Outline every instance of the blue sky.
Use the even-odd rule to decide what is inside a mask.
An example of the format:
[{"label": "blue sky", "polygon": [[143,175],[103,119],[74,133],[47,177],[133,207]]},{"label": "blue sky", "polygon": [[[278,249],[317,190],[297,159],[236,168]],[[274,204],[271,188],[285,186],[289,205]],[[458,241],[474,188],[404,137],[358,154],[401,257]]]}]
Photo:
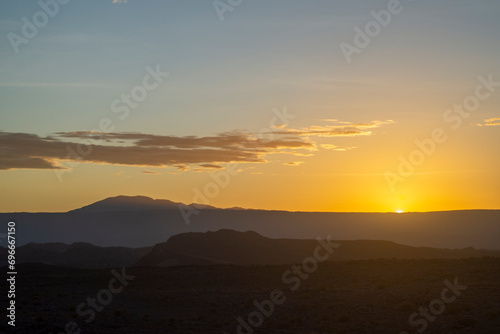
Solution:
[{"label": "blue sky", "polygon": [[[217,132],[240,127],[242,122],[258,129],[270,107],[297,103],[303,116],[323,118],[329,111],[323,107],[311,108],[300,102],[300,92],[316,91],[321,79],[358,87],[385,79],[396,84],[410,80],[447,85],[466,84],[471,76],[490,71],[500,50],[498,14],[500,3],[493,1],[439,1],[435,4],[423,1],[403,1],[404,10],[356,60],[352,67],[347,65],[338,46],[339,42],[352,40],[354,26],[363,24],[370,19],[370,11],[385,8],[387,1],[276,1],[245,1],[232,12],[226,12],[224,22],[220,21],[210,1],[130,1],[125,4],[113,4],[109,1],[73,1],[61,7],[59,13],[15,56],[5,34],[18,31],[22,16],[29,17],[40,9],[35,1],[21,1],[4,3],[0,19],[2,38],[0,46],[2,60],[0,97],[11,116],[2,115],[2,129],[14,131],[32,131],[30,121],[40,117],[53,119],[52,124],[39,124],[37,132],[47,133],[90,126],[108,111],[110,102],[118,95],[136,85],[143,75],[145,66],[159,64],[172,74],[167,83],[137,111],[147,115],[148,121],[141,122],[140,117],[130,119],[122,130],[139,130],[141,126],[160,134],[165,131],[164,126],[151,128],[151,119],[175,125],[171,131],[179,131],[181,124],[190,123],[195,131]],[[314,92],[322,99],[329,94],[335,103],[335,92]],[[353,112],[334,110],[339,114]],[[21,86],[8,87],[16,83]]]},{"label": "blue sky", "polygon": [[[20,34],[23,17],[31,18],[40,8],[36,1],[11,1],[3,3],[0,18],[0,130],[48,136],[58,132],[92,130],[105,117],[112,118],[117,132],[134,132],[165,136],[207,136],[238,130],[254,132],[268,126],[274,108],[286,108],[295,115],[293,129],[324,125],[324,118],[356,123],[393,120],[395,124],[382,127],[375,138],[338,138],[335,144],[358,148],[361,155],[385,147],[393,157],[406,152],[416,137],[425,135],[434,127],[442,123],[442,112],[474,90],[478,76],[493,73],[499,77],[500,32],[500,2],[492,0],[401,1],[402,10],[380,34],[348,64],[339,47],[342,42],[353,43],[355,26],[363,27],[372,18],[370,12],[386,9],[389,1],[273,1],[245,0],[220,19],[211,1],[131,1],[125,2],[73,0],[61,6],[58,13],[16,54],[7,37],[10,32]],[[170,75],[124,120],[119,120],[111,110],[112,102],[142,82],[147,66],[154,67],[158,65]],[[454,147],[465,147],[471,143],[489,146],[498,138],[498,128],[486,130],[471,126],[461,130],[464,135],[452,139]],[[469,125],[499,116],[498,98],[483,102],[480,110],[467,120]],[[344,157],[332,156],[351,168],[357,168]],[[398,145],[390,145],[397,136]]]}]

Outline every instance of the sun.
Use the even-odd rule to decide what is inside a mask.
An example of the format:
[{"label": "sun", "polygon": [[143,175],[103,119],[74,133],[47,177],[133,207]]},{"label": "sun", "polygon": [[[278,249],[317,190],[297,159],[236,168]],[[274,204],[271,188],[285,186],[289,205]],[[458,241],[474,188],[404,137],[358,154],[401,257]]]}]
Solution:
[{"label": "sun", "polygon": [[394,213],[404,213],[404,211],[400,209],[398,209],[394,211],[396,212]]}]

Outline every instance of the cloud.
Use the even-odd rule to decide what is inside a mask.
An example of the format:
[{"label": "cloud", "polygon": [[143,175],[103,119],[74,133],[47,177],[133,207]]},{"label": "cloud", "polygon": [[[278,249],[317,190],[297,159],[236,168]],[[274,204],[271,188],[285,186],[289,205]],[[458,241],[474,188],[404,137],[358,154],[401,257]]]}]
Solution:
[{"label": "cloud", "polygon": [[0,132],[0,169],[4,170],[13,169],[27,169],[71,168],[72,163],[62,163],[63,161],[136,166],[150,166],[159,167],[172,166],[180,170],[186,170],[192,165],[213,169],[221,168],[217,163],[244,162],[250,162],[254,163],[267,162],[264,158],[266,154],[275,153],[284,153],[283,149],[310,149],[313,145],[302,140],[275,139],[265,140],[255,138],[247,134],[240,134],[228,133],[210,137],[185,137],[163,136],[135,133],[96,133],[79,131],[59,133],[44,138],[34,134]]},{"label": "cloud", "polygon": [[220,169],[224,169],[224,167],[219,165],[206,163],[208,164],[202,164],[195,166],[197,168],[193,168],[192,171],[197,172],[216,171],[214,170]]},{"label": "cloud", "polygon": [[145,170],[140,173],[145,174],[156,175],[160,175],[162,174],[157,172],[146,170]]},{"label": "cloud", "polygon": [[185,171],[189,170],[189,166],[185,165],[174,165],[173,167],[179,170],[180,171]]},{"label": "cloud", "polygon": [[325,122],[334,122],[338,125],[332,125],[312,126],[300,129],[286,129],[280,132],[282,134],[288,133],[303,137],[337,137],[346,136],[350,137],[357,136],[365,136],[374,134],[370,129],[377,128],[380,126],[395,123],[391,120],[385,121],[374,121],[367,123],[361,123],[341,122],[334,119],[326,119]]},{"label": "cloud", "polygon": [[321,144],[320,146],[325,149],[330,149],[334,150],[340,148],[336,145],[330,144]]},{"label": "cloud", "polygon": [[483,123],[479,123],[475,125],[479,126],[500,126],[500,117],[496,117],[494,118],[490,118],[483,121]]},{"label": "cloud", "polygon": [[291,166],[300,166],[298,165],[302,164],[306,162],[300,161],[296,162],[288,162],[284,163],[284,165]]},{"label": "cloud", "polygon": [[203,137],[189,136],[184,137],[151,135],[138,133],[95,133],[82,131],[76,132],[64,132],[56,133],[57,136],[69,139],[84,139],[114,141],[120,141],[124,142],[135,143],[135,146],[144,148],[151,147],[160,147],[190,150],[191,149],[213,149],[232,150],[239,148],[244,150],[263,151],[270,149],[293,148],[312,148],[314,145],[296,137],[287,137],[275,139],[261,139],[245,133],[233,132],[224,133],[214,136]]},{"label": "cloud", "polygon": [[[168,136],[137,133],[99,133],[86,131],[66,132],[59,132],[47,137],[39,136],[35,134],[0,132],[0,170],[25,169],[70,169],[81,163],[152,167],[172,167],[180,171],[194,170],[199,171],[221,169],[223,163],[267,163],[266,157],[271,154],[286,154],[296,156],[311,156],[317,149],[316,138],[325,137],[372,135],[371,129],[390,123],[375,121],[369,123],[341,125],[312,126],[304,129],[278,129],[262,136],[243,132],[229,132],[211,136],[200,137],[196,136]],[[322,148],[344,149],[331,144],[321,144]]]},{"label": "cloud", "polygon": [[354,147],[340,147],[336,145],[328,144],[321,144],[320,146],[325,149],[339,151],[345,151],[350,150],[356,148]]},{"label": "cloud", "polygon": [[209,164],[203,164],[199,165],[199,166],[206,169],[222,169],[225,167],[219,166],[221,165]]},{"label": "cloud", "polygon": [[113,0],[113,4],[122,3],[128,3],[128,0]]}]

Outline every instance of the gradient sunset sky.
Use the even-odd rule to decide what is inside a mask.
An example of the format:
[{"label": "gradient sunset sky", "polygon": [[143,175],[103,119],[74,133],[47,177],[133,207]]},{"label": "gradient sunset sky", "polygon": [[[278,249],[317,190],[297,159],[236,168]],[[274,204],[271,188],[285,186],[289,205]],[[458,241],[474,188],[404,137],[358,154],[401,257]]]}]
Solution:
[{"label": "gradient sunset sky", "polygon": [[[214,175],[220,176],[228,168],[237,171],[214,196],[207,196],[211,206],[303,211],[426,211],[468,209],[500,209],[500,2],[496,0],[402,1],[389,23],[378,32],[347,61],[341,46],[355,46],[356,26],[364,32],[366,24],[375,20],[372,11],[386,10],[392,1],[246,0],[221,14],[210,1],[73,0],[59,9],[38,32],[16,47],[11,42],[14,35],[23,37],[23,16],[30,22],[41,9],[36,1],[7,1],[0,12],[0,211],[66,211],[115,195],[141,195],[191,204],[198,192],[214,191]],[[420,157],[416,141],[429,140],[437,130],[441,139],[410,174],[400,175],[401,162]],[[148,85],[147,96],[132,107],[121,100],[124,95],[140,92],[143,85]],[[470,112],[458,113],[454,106],[469,103]],[[156,71],[163,72],[158,83],[150,73]],[[76,159],[67,149],[83,152]],[[104,123],[105,135],[96,133]]]}]

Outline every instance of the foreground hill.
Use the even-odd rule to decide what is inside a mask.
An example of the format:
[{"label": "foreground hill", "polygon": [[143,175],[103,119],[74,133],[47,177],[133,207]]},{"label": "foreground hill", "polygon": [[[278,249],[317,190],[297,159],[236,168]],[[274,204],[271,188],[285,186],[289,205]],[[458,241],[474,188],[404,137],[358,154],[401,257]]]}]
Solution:
[{"label": "foreground hill", "polygon": [[320,213],[207,208],[203,210],[191,211],[188,220],[179,208],[187,208],[169,201],[155,200],[145,197],[133,197],[119,196],[98,202],[80,209],[64,213],[0,213],[0,228],[6,232],[6,223],[10,220],[17,222],[16,237],[19,245],[35,242],[39,243],[60,242],[71,244],[77,242],[85,242],[100,246],[146,247],[163,242],[173,235],[188,232],[202,232],[229,229],[240,231],[255,231],[264,236],[274,238],[305,239],[314,239],[319,236],[325,237],[329,235],[338,240],[387,240],[413,246],[425,246],[441,248],[460,248],[471,247],[489,249],[500,249],[500,210],[482,210],[394,214],[396,213]]},{"label": "foreground hill", "polygon": [[[493,251],[477,250],[470,248],[453,250],[424,247],[411,247],[387,241],[360,240],[356,241],[334,241],[333,248],[323,246],[316,240],[272,239],[264,237],[255,232],[239,232],[231,230],[221,230],[216,232],[198,233],[186,233],[171,237],[167,242],[156,245],[151,252],[143,257],[135,266],[158,266],[162,267],[181,265],[224,264],[249,265],[276,265],[300,263],[306,258],[314,256],[316,250],[319,245],[321,257],[328,256],[328,261],[341,260],[389,259],[468,258],[472,257],[493,256],[500,257],[500,251]],[[330,256],[330,250],[334,251]]]}]

